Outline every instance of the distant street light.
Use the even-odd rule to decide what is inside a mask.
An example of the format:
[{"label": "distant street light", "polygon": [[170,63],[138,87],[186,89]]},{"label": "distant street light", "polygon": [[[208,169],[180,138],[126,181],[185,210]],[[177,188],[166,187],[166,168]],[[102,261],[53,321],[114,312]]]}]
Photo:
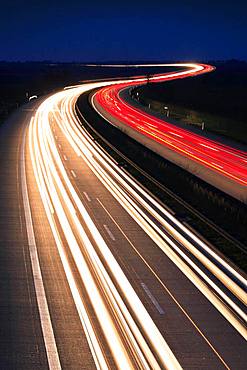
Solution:
[{"label": "distant street light", "polygon": [[166,105],[164,108],[164,109],[166,113],[166,116],[169,117],[169,109]]},{"label": "distant street light", "polygon": [[34,100],[32,99],[37,99],[37,95],[34,95],[29,97],[29,101]]}]

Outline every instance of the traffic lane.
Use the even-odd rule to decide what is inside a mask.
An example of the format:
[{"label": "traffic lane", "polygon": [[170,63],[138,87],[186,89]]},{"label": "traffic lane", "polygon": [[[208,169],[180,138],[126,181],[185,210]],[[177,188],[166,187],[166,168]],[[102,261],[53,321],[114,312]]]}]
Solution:
[{"label": "traffic lane", "polygon": [[[169,266],[170,261],[165,261],[164,257],[161,253],[154,251],[155,246],[140,236],[140,230],[135,230],[130,222],[123,217],[121,221],[121,213],[119,209],[114,210],[114,207],[109,198],[104,205],[97,197],[98,202],[102,205],[109,217],[104,218],[96,204],[91,200],[91,209],[98,220],[98,225],[100,229],[110,246],[112,251],[119,262],[131,283],[142,299],[171,348],[175,350],[175,354],[181,362],[182,366],[190,368],[192,358],[195,359],[201,358],[211,368],[220,366],[214,363],[210,355],[211,347],[205,350],[206,344],[203,337],[199,333],[199,329],[203,333],[220,356],[228,363],[220,350],[222,346],[225,350],[229,345],[229,339],[236,340],[235,332],[228,333],[229,328],[229,324],[223,325],[217,321],[219,314],[200,293],[196,292],[194,286],[184,283],[184,276],[179,276],[177,271]],[[136,248],[142,257],[144,257],[148,266],[143,267],[143,261],[127,249],[127,243]],[[237,365],[235,348],[231,353],[229,357],[229,363]],[[178,307],[174,308],[174,300],[178,300],[179,303],[189,316],[186,318],[182,309]],[[183,362],[186,351],[190,353],[187,364]],[[244,342],[241,337],[235,343],[236,347]],[[199,355],[200,351],[208,355],[203,357]],[[224,333],[227,333],[228,341],[224,341],[225,338]],[[115,227],[111,222],[112,218],[116,222]],[[160,279],[159,285],[155,275]],[[242,364],[244,369],[244,357],[242,356],[243,363]],[[201,365],[197,361],[197,368]],[[189,318],[194,322],[189,323]],[[122,225],[119,230],[120,223]],[[170,297],[173,295],[174,299]]]},{"label": "traffic lane", "polygon": [[[29,145],[27,145],[26,152],[26,166],[27,178],[30,202],[32,213],[35,236],[43,279],[51,318],[57,347],[62,369],[94,369],[95,365],[76,307],[68,284],[57,248],[41,199],[34,174],[30,157]],[[61,231],[60,233],[61,239],[65,247],[66,241]],[[76,279],[79,280],[76,268],[72,268]]]},{"label": "traffic lane", "polygon": [[[43,98],[38,101],[25,106],[12,117],[10,122],[6,122],[1,128],[1,211],[0,215],[1,239],[1,265],[0,272],[3,283],[1,298],[1,320],[2,324],[1,343],[1,366],[5,369],[12,368],[29,369],[43,369],[48,368],[47,358],[44,344],[36,298],[36,294],[33,282],[33,275],[27,238],[21,188],[21,176],[19,169],[23,132]],[[60,262],[53,248],[54,244],[40,199],[32,172],[28,148],[26,148],[26,167],[28,178],[29,193],[34,219],[36,239],[46,293],[53,326],[55,331],[55,336],[63,369],[95,368],[91,353],[76,312],[75,307],[68,289]]]},{"label": "traffic lane", "polygon": [[[84,298],[86,293],[86,300],[87,312],[90,318],[91,323],[97,332],[97,336],[100,341],[100,345],[104,350],[104,356],[107,360],[108,365],[111,369],[115,368],[117,363],[119,364],[120,359],[115,356],[116,352],[119,347],[119,339],[122,340],[129,352],[129,346],[125,343],[130,341],[124,338],[124,333],[126,329],[118,323],[119,319],[116,319],[114,324],[110,322],[117,316],[114,308],[115,304],[110,301],[104,284],[105,278],[102,281],[101,272],[101,268],[99,271],[98,262],[95,266],[95,259],[94,255],[89,258],[91,252],[91,248],[83,235],[88,227],[80,217],[80,221],[83,226],[83,230],[78,234],[77,228],[75,227],[73,219],[68,211],[68,216],[73,232],[80,244],[82,260],[74,244],[70,249],[71,253],[70,264],[75,265],[76,263],[77,268],[81,275],[79,280],[80,291]],[[70,157],[62,153],[62,158],[64,162],[69,162]],[[96,250],[96,244],[94,239],[90,237],[90,241]],[[68,203],[62,200],[63,206],[65,210],[68,208]],[[130,362],[135,364],[135,357],[133,357]],[[92,286],[90,292],[88,292],[88,285]],[[117,343],[113,344],[114,337],[116,337]],[[98,297],[96,290],[100,291],[100,297]],[[57,130],[54,131],[55,139],[57,136]],[[75,171],[73,176],[70,171],[69,175],[73,177],[76,173]],[[97,289],[93,288],[95,283],[97,284]],[[105,312],[104,317],[102,317],[102,312]],[[85,262],[86,260],[87,268],[85,268]],[[60,185],[57,190],[59,193]],[[97,302],[100,303],[97,308]],[[107,325],[108,331],[105,330]],[[79,218],[79,211],[77,216]]]},{"label": "traffic lane", "polygon": [[[81,159],[77,157],[69,146],[62,134],[57,129],[56,134],[58,142],[58,147],[62,153],[62,157],[65,155],[67,159],[64,162],[72,181],[80,192],[81,197],[90,208],[91,206],[90,212],[94,217],[102,231],[112,244],[112,252],[115,254],[122,246],[123,250],[123,257],[119,263],[127,259],[124,266],[128,266],[128,254],[126,255],[126,240],[116,245],[113,240],[114,234],[111,230],[115,230],[113,224],[109,225],[109,221],[102,225],[102,219],[105,217],[95,203],[95,199],[99,198],[104,200],[106,204],[110,205],[111,211],[115,201],[110,194],[106,191]],[[154,264],[156,265],[159,260],[163,261],[161,267],[158,265],[157,273],[163,272],[164,268],[168,263],[170,274],[168,281],[174,285],[174,276],[178,276],[178,271],[169,261],[164,263],[165,256],[159,251],[157,260]],[[134,231],[132,236],[136,241],[135,245],[139,245],[144,243],[139,239],[143,231],[140,229],[136,230],[136,225],[131,219],[125,220],[124,218],[122,227],[125,229],[127,224],[127,233],[129,233],[135,224]],[[190,296],[187,300],[187,305],[190,303],[191,297],[195,297],[187,292],[195,287],[188,287],[188,282],[187,282],[182,290],[180,289],[179,294],[186,302],[186,297]],[[148,242],[144,249],[151,247],[148,254],[151,261],[153,260],[154,248],[153,242]],[[204,305],[209,306],[209,302],[202,298],[203,303],[199,310],[198,309],[195,316],[199,317],[198,322],[200,322],[200,310]],[[123,211],[122,207],[118,206],[119,207],[116,211],[116,219],[118,219],[120,214],[122,215]],[[141,264],[138,259],[133,265],[132,271],[137,267],[138,269]],[[126,270],[129,280],[133,279],[132,273],[128,270]],[[219,316],[218,312],[213,312],[210,316],[218,316],[214,321],[217,321]],[[138,294],[143,294],[143,288],[138,287]],[[178,280],[175,285],[175,291],[178,290]],[[186,343],[190,343],[190,335],[186,339]],[[209,318],[204,325],[207,330],[207,323],[212,318]],[[165,282],[167,278],[167,274],[161,279]],[[193,311],[193,305],[189,305],[189,309]],[[158,326],[164,324],[163,319],[162,322],[158,322]],[[212,325],[210,325],[209,332],[212,331]],[[177,341],[175,339],[174,346],[177,346]],[[177,322],[176,316],[173,321]],[[195,299],[199,293],[196,292]],[[223,328],[219,325],[220,331]],[[143,272],[140,272],[140,276],[142,276]],[[143,250],[139,250],[142,254]],[[102,199],[102,192],[104,196]],[[171,341],[173,337],[171,334]],[[163,292],[160,294],[162,296]]]},{"label": "traffic lane", "polygon": [[172,135],[171,138],[181,138],[185,143],[198,146],[208,150],[213,150],[215,155],[222,153],[226,154],[226,159],[233,160],[237,158],[239,159],[239,164],[243,166],[246,170],[246,151],[240,150],[198,134],[192,132],[187,129],[179,127],[165,120],[150,114],[150,113],[142,109],[142,105],[136,105],[136,102],[127,95],[125,93],[126,88],[124,89],[114,86],[116,87],[108,87],[101,90],[96,93],[96,96],[104,103],[109,94],[109,99],[107,99],[107,108],[110,112],[110,109],[117,114],[130,119],[135,118],[137,124],[138,120],[144,127],[151,128],[160,133],[164,133]]},{"label": "traffic lane", "polygon": [[169,122],[167,122],[167,116],[163,114],[156,111],[150,111],[150,108],[141,104],[138,100],[132,98],[130,88],[126,88],[119,92],[119,98],[125,102],[127,102],[130,106],[135,108],[141,112],[145,114],[151,115],[152,119],[158,119],[173,126],[171,128],[177,128],[182,129],[187,132],[191,133],[199,137],[210,141],[217,144],[226,149],[231,148],[231,152],[233,152],[241,157],[242,157],[243,152],[246,153],[246,145],[236,142],[228,138],[219,136],[210,132],[203,130],[199,127],[193,125],[189,125],[173,119],[169,117]]},{"label": "traffic lane", "polygon": [[[170,244],[179,244],[179,250],[181,254],[190,260],[192,265],[196,266],[201,270],[201,274],[206,276],[211,280],[212,286],[215,285],[221,290],[222,296],[217,292],[216,294],[224,300],[231,306],[237,305],[239,310],[239,317],[244,317],[244,313],[246,310],[246,304],[245,306],[246,297],[245,293],[246,287],[245,279],[240,271],[239,276],[234,273],[236,267],[233,266],[233,272],[228,260],[222,255],[217,259],[218,252],[213,246],[209,246],[207,241],[204,239],[205,247],[200,244],[202,236],[196,240],[188,235],[180,226],[183,228],[182,224],[179,226],[157,208],[145,198],[146,204],[140,205],[139,207],[141,212],[149,218],[155,227],[159,229],[164,238],[170,240]],[[148,206],[156,212],[156,216],[149,213]],[[142,191],[136,191],[138,196],[142,196]],[[184,240],[187,244],[182,244]],[[213,250],[217,254],[213,255]],[[196,231],[192,232],[195,236]],[[123,174],[127,173],[125,170]]]},{"label": "traffic lane", "polygon": [[221,173],[199,163],[191,158],[187,157],[180,153],[178,153],[174,150],[158,142],[138,131],[132,128],[127,125],[106,112],[99,104],[93,104],[96,106],[96,110],[103,116],[105,121],[104,124],[108,124],[109,122],[115,126],[129,136],[154,152],[175,164],[183,168],[187,171],[195,175],[205,181],[236,198],[243,202],[246,202],[246,186],[240,184],[233,179],[222,175]]},{"label": "traffic lane", "polygon": [[8,120],[1,125],[0,130],[0,161],[1,165],[0,178],[0,202],[1,206],[0,219],[0,266],[1,292],[0,298],[1,332],[1,367],[4,369],[44,369],[48,368],[46,353],[44,344],[36,298],[26,230],[21,188],[20,169],[21,147],[24,130],[36,108],[39,103],[33,103],[24,106],[10,116]]},{"label": "traffic lane", "polygon": [[[93,311],[92,306],[96,303],[89,299],[87,292],[88,285],[93,286],[95,278],[85,278],[85,276],[94,275],[96,271],[88,271],[92,264],[89,260],[85,266],[85,261],[88,257],[85,251],[83,232],[78,232],[74,218],[68,208],[68,202],[65,197],[62,196],[63,186],[60,180],[63,177],[58,169],[53,169],[52,173],[57,172],[57,181],[54,190],[59,199],[58,201],[54,195],[52,198],[55,212],[53,215],[59,234],[68,237],[68,233],[71,236],[70,241],[71,243],[65,243],[66,247],[64,251],[66,255],[66,264],[63,257],[63,265],[65,269],[68,264],[70,271],[72,265],[73,274],[76,279],[76,285],[80,298],[78,298],[78,294],[74,299],[78,308],[78,299],[83,302],[81,306],[85,306],[85,312],[90,324],[87,328],[87,333],[90,338],[90,344],[94,347],[94,340],[92,336],[91,325],[94,331],[96,326],[96,336],[99,340],[101,349],[104,348],[103,353],[104,357],[109,365],[109,368],[114,368],[114,365],[112,361],[112,355],[106,347],[106,340],[99,329],[101,328],[97,324],[97,319],[98,311]],[[84,325],[87,320],[82,310],[80,310],[81,321]],[[65,228],[63,220],[66,218],[70,225],[69,227],[67,223]],[[62,160],[67,161],[67,157],[64,155]],[[63,210],[57,206],[59,202]],[[102,323],[106,321],[106,317],[102,319]],[[71,242],[72,234],[74,235],[73,238],[74,242]],[[99,302],[98,297],[96,297],[96,302]],[[61,254],[59,245],[58,244],[59,253]],[[94,298],[96,290],[93,290]],[[80,253],[79,246],[81,244],[81,251]],[[71,283],[71,278],[68,278],[69,282]],[[56,131],[53,132],[56,138]],[[47,162],[50,160],[46,157]],[[64,217],[60,215],[64,213]],[[95,350],[96,356],[99,356],[96,352]],[[76,240],[74,240],[75,235]]]},{"label": "traffic lane", "polygon": [[134,129],[158,142],[179,152],[188,157],[191,157],[195,160],[199,161],[204,165],[208,166],[228,176],[233,174],[236,181],[241,181],[242,178],[245,179],[247,175],[247,169],[245,161],[246,157],[243,152],[240,157],[230,147],[226,150],[223,146],[191,133],[183,129],[177,128],[170,124],[153,117],[149,114],[141,112],[140,110],[132,107],[122,100],[119,99],[119,92],[120,88],[114,87],[109,87],[100,90],[96,93],[94,98],[107,112]]},{"label": "traffic lane", "polygon": [[[164,116],[156,115],[156,112],[152,112],[151,115],[147,108],[131,98],[130,97],[128,89],[118,91],[116,96],[114,97],[122,104],[118,106],[115,100],[114,105],[119,108],[123,105],[130,110],[131,113],[137,112],[142,119],[141,121],[144,126],[152,125],[151,127],[161,130],[161,133],[165,132],[172,135],[174,139],[174,137],[181,138],[189,144],[192,143],[196,143],[198,147],[202,147],[213,151],[215,155],[223,153],[231,158],[236,161],[237,157],[239,161],[239,164],[246,168],[246,147],[243,145],[238,149],[233,146],[238,144],[231,142],[232,146],[218,141],[214,138],[211,138],[209,133],[203,131],[197,132],[189,131],[194,129],[191,127],[180,127],[181,123],[175,123],[167,121]],[[145,117],[149,119],[145,122]]]}]

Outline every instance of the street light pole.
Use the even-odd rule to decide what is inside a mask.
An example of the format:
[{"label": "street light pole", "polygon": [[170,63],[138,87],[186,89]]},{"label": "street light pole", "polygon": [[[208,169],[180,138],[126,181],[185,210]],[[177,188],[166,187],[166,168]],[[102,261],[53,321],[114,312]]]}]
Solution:
[{"label": "street light pole", "polygon": [[166,113],[166,116],[169,117],[169,109],[166,105],[164,108],[164,109]]}]

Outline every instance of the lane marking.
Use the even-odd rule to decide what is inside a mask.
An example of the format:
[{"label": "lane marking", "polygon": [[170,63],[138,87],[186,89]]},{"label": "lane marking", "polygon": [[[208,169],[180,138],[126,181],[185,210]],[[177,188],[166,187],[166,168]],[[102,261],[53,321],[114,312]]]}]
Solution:
[{"label": "lane marking", "polygon": [[141,282],[141,285],[143,289],[147,295],[150,299],[153,304],[156,308],[160,315],[161,313],[161,315],[165,314],[164,310],[163,309],[158,302],[151,292],[147,286],[144,282]]},{"label": "lane marking", "polygon": [[76,178],[76,174],[72,169],[71,172],[74,178]]},{"label": "lane marking", "polygon": [[91,201],[91,200],[88,194],[84,191],[83,193],[86,198],[90,203]]},{"label": "lane marking", "polygon": [[229,370],[231,370],[224,360],[213,345],[211,343],[201,330],[178,301],[172,293],[163,282],[156,272],[153,269],[148,263],[145,259],[140,253],[128,237],[124,232],[120,226],[109,212],[101,201],[97,198],[97,200],[102,207],[117,227],[122,234],[126,239],[143,262],[151,272],[156,278],[164,289],[166,291],[173,301],[179,308],[187,318],[196,330],[202,337],[206,342],[225,367]]},{"label": "lane marking", "polygon": [[169,131],[168,130],[169,133],[178,137],[183,138],[183,136],[173,132]]},{"label": "lane marking", "polygon": [[107,225],[103,224],[105,225],[103,225],[108,234],[113,241],[115,241],[116,240],[114,236]]},{"label": "lane marking", "polygon": [[210,149],[214,151],[217,151],[218,153],[219,150],[205,144],[201,143],[198,144],[206,148]]},{"label": "lane marking", "polygon": [[213,163],[213,165],[218,167],[222,169],[223,169],[223,166],[220,165],[214,162],[211,162],[212,165]]},{"label": "lane marking", "polygon": [[67,159],[66,155],[63,155],[65,161],[67,161]]},{"label": "lane marking", "polygon": [[61,366],[52,325],[47,301],[44,287],[40,265],[38,255],[34,232],[30,206],[27,185],[26,177],[25,154],[26,130],[25,128],[23,136],[21,152],[21,185],[25,218],[28,242],[30,256],[35,290],[40,318],[41,325],[44,341],[47,357],[49,369],[54,370],[60,370]]}]

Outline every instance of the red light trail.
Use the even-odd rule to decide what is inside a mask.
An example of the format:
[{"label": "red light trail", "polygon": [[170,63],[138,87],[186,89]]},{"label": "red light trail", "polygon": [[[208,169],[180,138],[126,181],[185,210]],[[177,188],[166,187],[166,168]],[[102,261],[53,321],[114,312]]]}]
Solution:
[{"label": "red light trail", "polygon": [[[192,160],[236,182],[241,185],[247,186],[247,156],[246,152],[241,151],[204,137],[174,125],[161,119],[155,117],[137,108],[132,106],[120,96],[121,90],[129,86],[140,84],[147,81],[148,78],[127,83],[110,86],[100,89],[94,96],[95,101],[109,114],[116,119],[137,131],[179,154]],[[168,73],[161,75],[156,75],[149,79],[157,82],[161,82],[179,78],[182,78],[212,71],[214,68],[207,65],[196,65],[198,69],[193,68],[186,71]]]}]

